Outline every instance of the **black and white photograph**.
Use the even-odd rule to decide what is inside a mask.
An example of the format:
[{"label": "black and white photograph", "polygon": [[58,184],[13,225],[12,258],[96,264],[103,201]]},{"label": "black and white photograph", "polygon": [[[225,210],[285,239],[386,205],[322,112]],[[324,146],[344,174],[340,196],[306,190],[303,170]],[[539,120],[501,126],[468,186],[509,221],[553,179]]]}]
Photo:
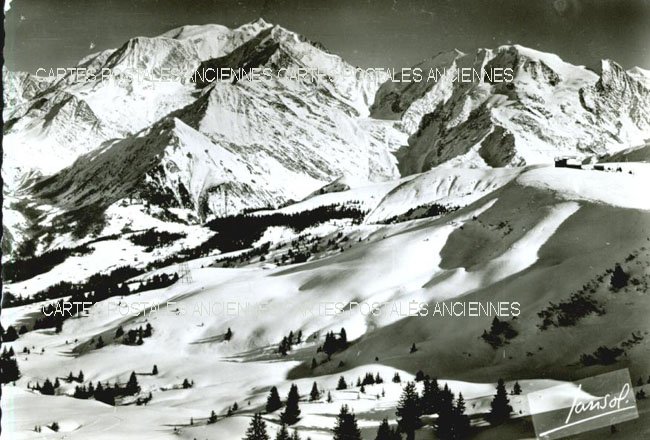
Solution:
[{"label": "black and white photograph", "polygon": [[650,440],[650,0],[4,0],[2,82],[2,296],[0,316],[1,440]]}]

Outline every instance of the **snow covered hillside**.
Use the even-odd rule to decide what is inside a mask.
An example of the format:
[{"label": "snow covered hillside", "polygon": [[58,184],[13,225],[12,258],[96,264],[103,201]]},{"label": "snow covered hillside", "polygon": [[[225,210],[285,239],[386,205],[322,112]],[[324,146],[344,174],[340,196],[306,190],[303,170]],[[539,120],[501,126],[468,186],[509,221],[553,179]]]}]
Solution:
[{"label": "snow covered hillside", "polygon": [[[335,197],[345,201],[350,190],[374,209],[363,224],[335,223],[306,231],[301,235],[270,237],[270,246],[252,245],[263,251],[237,260],[235,267],[223,268],[229,253],[189,261],[190,277],[166,287],[102,300],[93,305],[86,317],[65,320],[60,331],[31,330],[6,345],[16,351],[22,377],[2,394],[15,408],[13,418],[3,418],[2,438],[39,438],[55,420],[67,438],[208,438],[241,439],[254,412],[264,411],[268,391],[275,385],[284,397],[293,383],[299,386],[301,417],[295,425],[301,438],[328,439],[340,406],[345,403],[355,412],[364,439],[373,439],[381,417],[392,418],[405,383],[421,370],[447,384],[456,395],[462,391],[475,431],[493,432],[482,423],[498,377],[505,378],[509,390],[517,379],[525,392],[549,387],[548,379],[568,380],[626,366],[634,378],[648,376],[648,285],[650,281],[649,204],[639,189],[648,185],[648,176],[552,168],[513,170],[434,170],[390,188],[385,185],[321,194],[304,201],[312,206]],[[484,330],[490,331],[492,318],[435,315],[435,304],[442,301],[518,301],[522,313],[516,318],[502,318],[516,333],[508,340],[481,338]],[[75,385],[125,383],[134,370],[141,390],[111,407],[98,401],[73,397]],[[453,213],[384,225],[371,220],[399,213],[402,209],[439,200],[462,207]],[[33,326],[42,302],[3,309],[3,326]],[[589,300],[597,309],[559,322],[553,304],[565,304]],[[345,328],[349,346],[328,356],[318,350],[328,332]],[[612,364],[589,364],[586,357],[602,346],[622,349]],[[150,324],[153,330],[141,345],[128,345],[117,334]],[[349,304],[353,301],[359,304],[388,303],[377,315],[364,312],[363,306],[350,307],[341,313],[327,313],[328,304]],[[304,244],[312,254],[303,264],[287,264],[282,256]],[[26,388],[56,377],[61,384],[52,397]],[[629,278],[624,287],[614,289],[609,281],[617,263]],[[411,301],[429,304],[429,316],[406,316]],[[354,382],[367,373],[379,374],[386,382],[359,387]],[[277,350],[282,339],[290,333],[303,336],[283,355]],[[271,434],[280,428],[279,411],[263,415]],[[518,417],[527,417],[525,397],[510,396]],[[514,421],[508,439],[532,435]],[[173,264],[137,278],[146,279],[157,273],[178,273],[180,266]],[[69,371],[85,373],[82,382],[66,382]],[[313,381],[323,393],[313,401],[308,397]],[[350,386],[344,390],[335,389],[342,375]],[[218,415],[215,423],[206,423],[212,410]],[[129,404],[152,396],[146,405]],[[418,435],[431,435],[426,425]],[[36,279],[19,284],[27,289]],[[52,406],[52,411],[28,411]],[[402,383],[391,382],[397,372]],[[34,426],[42,427],[41,435],[33,432]],[[423,189],[437,186],[435,194]],[[112,255],[106,247],[101,255]]]}]

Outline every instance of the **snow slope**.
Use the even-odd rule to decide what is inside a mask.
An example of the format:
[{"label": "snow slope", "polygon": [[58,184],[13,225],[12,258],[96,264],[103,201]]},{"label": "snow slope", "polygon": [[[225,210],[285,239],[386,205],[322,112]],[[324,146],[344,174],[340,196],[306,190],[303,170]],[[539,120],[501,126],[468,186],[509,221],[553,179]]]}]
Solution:
[{"label": "snow slope", "polygon": [[[595,171],[546,168],[511,171],[481,171],[482,197],[443,217],[372,227],[360,226],[367,234],[340,253],[286,267],[252,266],[228,269],[205,266],[211,258],[190,263],[193,281],[95,304],[87,318],[67,320],[60,335],[45,331],[30,331],[11,344],[19,354],[23,346],[33,347],[31,354],[18,356],[23,377],[2,396],[15,402],[15,417],[3,418],[2,438],[34,438],[33,427],[59,421],[68,438],[139,438],[177,438],[173,427],[180,429],[181,438],[241,438],[253,412],[263,407],[269,388],[276,385],[283,397],[292,382],[300,388],[302,420],[296,425],[303,438],[328,439],[340,404],[348,403],[357,415],[365,439],[372,439],[381,417],[393,418],[401,386],[389,380],[398,371],[405,382],[420,368],[448,383],[454,392],[462,391],[478,424],[488,406],[496,377],[520,381],[526,392],[554,385],[545,379],[567,380],[627,366],[633,378],[647,373],[648,303],[645,299],[650,255],[646,247],[650,208],[640,194],[644,177]],[[48,397],[24,390],[27,383],[80,370],[92,381],[125,381],[131,371],[136,371],[145,396],[150,391],[154,399],[146,406],[104,407],[92,400],[82,401],[63,395]],[[410,301],[427,302],[432,312],[436,301],[447,299],[466,301],[519,301],[521,314],[517,320],[507,319],[519,334],[505,346],[495,350],[479,338],[490,327],[491,317],[459,317],[435,315],[408,317]],[[604,316],[589,315],[574,326],[539,330],[537,313],[550,303],[564,300],[583,285],[618,263],[640,283],[613,294],[607,277],[594,287],[594,297],[606,307]],[[580,353],[592,353],[599,345],[617,346],[633,333],[645,336],[641,342],[626,348],[626,358],[610,366],[585,367],[577,363]],[[326,332],[344,327],[353,345],[327,362],[316,350]],[[154,333],[141,347],[112,343],[116,327],[131,328],[151,322]],[[350,384],[367,372],[380,373],[386,384],[337,391],[333,388],[342,374]],[[363,312],[362,306],[334,314],[331,304],[390,302],[377,317]],[[304,339],[284,358],[276,352],[281,337],[301,329]],[[313,381],[332,394],[334,403],[308,402],[306,397]],[[211,425],[203,424],[212,409],[222,416],[234,401],[241,409]],[[479,179],[477,170],[458,171],[459,188]],[[17,323],[35,310],[33,306],[12,310],[10,323]],[[440,186],[442,194],[455,204],[466,196]],[[278,413],[264,415],[272,432],[278,429]],[[191,389],[169,389],[186,378],[196,382]],[[397,187],[390,198],[413,197],[413,192]],[[108,346],[94,350],[90,341],[101,335]],[[402,184],[432,181],[434,171]],[[516,409],[525,410],[525,398],[511,398]],[[43,405],[55,405],[54,411],[26,411]],[[347,195],[345,190],[308,199]],[[222,340],[228,327],[234,332],[231,341]],[[160,375],[145,375],[156,363]],[[313,357],[320,363],[313,371],[308,367]],[[126,313],[146,306],[146,314]],[[347,234],[359,234],[360,229],[342,229]],[[70,392],[72,387],[64,382],[61,392]],[[447,169],[437,179],[445,183]],[[408,353],[414,342],[419,351]],[[154,314],[150,306],[161,304]]]}]

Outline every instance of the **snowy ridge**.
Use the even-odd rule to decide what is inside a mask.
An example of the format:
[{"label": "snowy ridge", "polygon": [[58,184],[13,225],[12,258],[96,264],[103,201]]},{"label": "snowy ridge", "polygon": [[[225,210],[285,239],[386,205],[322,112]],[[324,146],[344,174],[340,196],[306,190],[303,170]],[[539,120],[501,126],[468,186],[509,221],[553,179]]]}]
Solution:
[{"label": "snowy ridge", "polygon": [[453,166],[513,166],[552,162],[555,157],[567,155],[582,157],[605,154],[643,141],[650,134],[650,91],[638,71],[626,72],[612,61],[603,61],[602,72],[599,76],[581,66],[574,66],[553,55],[516,45],[500,47],[494,51],[481,49],[473,57],[455,52],[440,55],[422,66],[437,65],[447,66],[451,69],[470,66],[475,69],[500,67],[514,69],[513,83],[451,83],[451,79],[443,76],[433,87],[396,87],[389,82],[381,86],[374,107],[376,115],[391,119],[400,118],[403,125],[412,135],[407,146],[398,153],[401,174],[417,173],[442,164]]},{"label": "snowy ridge", "polygon": [[339,57],[326,51],[320,44],[309,41],[302,36],[276,25],[272,27],[265,29],[232,52],[224,57],[207,60],[200,64],[199,69],[217,68],[246,69],[257,67],[269,67],[277,74],[280,69],[285,69],[289,74],[299,68],[309,68],[330,75],[323,80],[318,81],[318,85],[345,100],[363,116],[368,114],[368,106],[373,99],[381,78],[370,75],[352,75],[345,72],[354,72],[354,68]]}]

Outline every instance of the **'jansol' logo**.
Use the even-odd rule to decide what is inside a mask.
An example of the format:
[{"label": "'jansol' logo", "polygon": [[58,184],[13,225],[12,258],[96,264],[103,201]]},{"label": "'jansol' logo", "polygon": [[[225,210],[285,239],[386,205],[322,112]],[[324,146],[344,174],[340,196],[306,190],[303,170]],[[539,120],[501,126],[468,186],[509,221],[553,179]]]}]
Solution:
[{"label": "'jansol' logo", "polygon": [[639,417],[628,370],[624,369],[584,379],[575,383],[566,383],[528,394],[528,399],[531,413],[538,438],[546,440],[561,438],[587,431],[617,424]]}]

